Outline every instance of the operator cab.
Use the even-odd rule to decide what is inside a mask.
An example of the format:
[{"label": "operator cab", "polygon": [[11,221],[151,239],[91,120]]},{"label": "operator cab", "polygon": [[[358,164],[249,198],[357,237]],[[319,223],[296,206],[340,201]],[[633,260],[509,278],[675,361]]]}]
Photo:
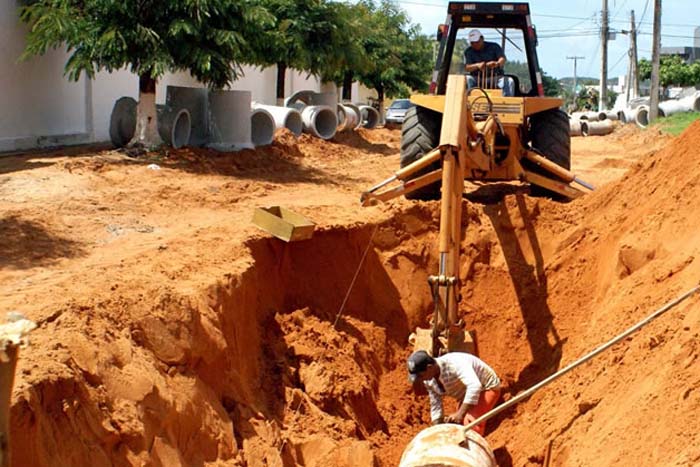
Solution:
[{"label": "operator cab", "polygon": [[471,29],[478,29],[486,41],[495,43],[502,47],[506,56],[505,75],[514,81],[514,95],[531,97],[544,96],[536,49],[537,42],[535,30],[531,23],[528,3],[517,3],[449,2],[447,20],[438,27],[437,38],[439,42],[437,59],[430,88],[430,94],[445,94],[448,74],[465,74],[464,63],[464,52],[469,46],[467,35]]}]

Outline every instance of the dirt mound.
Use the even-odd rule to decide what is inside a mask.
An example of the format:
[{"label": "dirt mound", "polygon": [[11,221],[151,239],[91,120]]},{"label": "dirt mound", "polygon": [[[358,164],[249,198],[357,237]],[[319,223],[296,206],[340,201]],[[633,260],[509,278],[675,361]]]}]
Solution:
[{"label": "dirt mound", "polygon": [[[0,276],[5,308],[22,310],[40,324],[21,357],[12,409],[14,465],[177,465],[395,466],[407,442],[428,423],[427,400],[413,398],[406,381],[407,336],[416,325],[426,325],[432,304],[426,280],[437,268],[438,203],[398,201],[364,210],[357,206],[358,192],[394,171],[398,162],[398,130],[378,129],[340,135],[330,142],[284,134],[272,146],[228,155],[193,148],[154,154],[139,160],[108,151],[93,157],[20,158],[0,167],[0,205],[5,211],[0,230],[15,238],[0,257]],[[501,375],[506,400],[618,333],[693,284],[700,278],[700,217],[694,208],[700,193],[700,122],[660,151],[645,155],[663,141],[644,132],[574,143],[592,150],[581,154],[588,170],[628,171],[624,177],[571,204],[529,197],[523,189],[469,196],[463,214],[461,313],[469,329],[475,330],[481,355]],[[694,465],[700,463],[700,424],[695,416],[700,409],[700,310],[697,297],[665,315],[634,337],[488,423],[488,437],[501,465],[542,465],[547,451],[551,465]],[[252,210],[263,203],[289,206],[319,223],[311,241],[285,244],[249,226]],[[370,239],[372,244],[351,292],[345,297]],[[612,162],[616,147],[626,162]]]}]

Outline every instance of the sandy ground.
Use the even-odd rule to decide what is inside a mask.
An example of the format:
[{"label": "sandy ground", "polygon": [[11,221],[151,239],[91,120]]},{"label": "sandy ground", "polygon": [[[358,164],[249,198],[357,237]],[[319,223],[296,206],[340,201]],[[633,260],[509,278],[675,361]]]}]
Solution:
[{"label": "sandy ground", "polygon": [[[0,294],[3,311],[18,310],[39,323],[30,347],[22,351],[12,405],[13,466],[142,465],[336,465],[396,465],[406,442],[428,423],[427,402],[410,395],[403,362],[410,350],[406,340],[413,327],[426,324],[431,305],[425,278],[434,271],[438,204],[399,200],[368,208],[359,207],[359,193],[392,173],[398,165],[399,131],[375,130],[340,136],[332,143],[284,135],[270,148],[225,155],[199,150],[167,151],[136,160],[110,150],[72,150],[0,158]],[[700,123],[676,139],[626,126],[609,136],[573,139],[573,169],[599,189],[584,198],[564,204],[529,196],[527,186],[471,187],[465,203],[461,311],[477,334],[481,356],[502,376],[506,400],[614,335],[696,282],[700,276],[697,199],[700,194]],[[604,355],[490,423],[488,437],[501,465],[697,465],[700,461],[699,391],[700,313],[696,297]],[[313,240],[285,245],[250,224],[254,208],[281,204],[317,222]],[[345,294],[371,237],[372,245],[348,299]],[[335,322],[344,300],[343,316]]]}]

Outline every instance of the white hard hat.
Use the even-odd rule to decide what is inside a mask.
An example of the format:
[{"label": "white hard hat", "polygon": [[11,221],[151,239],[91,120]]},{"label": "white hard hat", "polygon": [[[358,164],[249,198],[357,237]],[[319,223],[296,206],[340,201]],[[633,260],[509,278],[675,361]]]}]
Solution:
[{"label": "white hard hat", "polygon": [[468,34],[468,38],[469,42],[477,42],[483,37],[482,33],[478,30],[476,29],[472,29]]}]

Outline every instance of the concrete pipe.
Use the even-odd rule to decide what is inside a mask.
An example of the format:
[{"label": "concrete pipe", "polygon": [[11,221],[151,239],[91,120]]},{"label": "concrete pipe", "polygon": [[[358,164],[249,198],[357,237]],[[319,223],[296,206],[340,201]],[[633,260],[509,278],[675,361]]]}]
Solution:
[{"label": "concrete pipe", "polygon": [[582,136],[582,121],[578,120],[570,120],[570,136]]},{"label": "concrete pipe", "polygon": [[618,112],[614,111],[605,111],[604,113],[606,117],[605,120],[610,120],[615,121],[619,120]]},{"label": "concrete pipe", "polygon": [[659,102],[659,111],[663,113],[664,117],[678,113],[693,111],[694,102],[690,100],[686,101],[684,100],[671,100],[667,101]]},{"label": "concrete pipe", "polygon": [[194,146],[203,146],[207,144],[209,140],[208,89],[204,88],[199,88],[176,86],[169,85],[166,89],[166,106],[172,109],[185,109],[189,112],[191,129],[190,134],[189,145]]},{"label": "concrete pipe", "polygon": [[441,424],[424,429],[413,438],[404,451],[398,467],[497,467],[496,461],[493,452],[485,439],[472,430],[466,431],[463,426],[455,424]]},{"label": "concrete pipe", "polygon": [[584,136],[589,136],[606,135],[610,133],[614,130],[614,125],[612,121],[606,120],[604,121],[593,122],[589,121],[585,121],[581,123],[581,131]]},{"label": "concrete pipe", "polygon": [[357,108],[354,106],[349,106],[342,104],[338,104],[339,128],[341,131],[346,130],[353,130],[359,127],[361,123],[359,109],[355,110]]},{"label": "concrete pipe", "polygon": [[120,97],[115,103],[110,118],[109,132],[111,141],[114,146],[118,148],[126,146],[134,136],[136,129],[137,105],[137,101],[131,97]]},{"label": "concrete pipe", "polygon": [[618,110],[617,114],[618,116],[618,120],[625,124],[634,122],[634,112],[629,108],[624,108],[626,109],[622,109]]},{"label": "concrete pipe", "polygon": [[304,126],[304,131],[325,140],[331,139],[335,134],[337,129],[338,123],[337,115],[333,107],[323,106],[308,106],[303,109],[301,114]]},{"label": "concrete pipe", "polygon": [[371,129],[375,128],[379,124],[380,120],[380,116],[378,111],[374,107],[366,105],[360,105],[359,107],[361,114],[361,120],[363,128]]},{"label": "concrete pipe", "polygon": [[191,133],[191,117],[187,109],[173,109],[167,106],[157,105],[157,121],[158,131],[161,138],[165,143],[176,149],[189,145]]},{"label": "concrete pipe", "polygon": [[678,100],[690,111],[700,112],[700,95],[696,92],[695,94]]},{"label": "concrete pipe", "polygon": [[274,117],[266,110],[257,107],[256,109],[252,110],[251,119],[251,139],[254,146],[256,147],[268,145],[272,143],[276,126]]},{"label": "concrete pipe", "polygon": [[261,109],[266,111],[273,117],[276,129],[286,128],[296,136],[299,136],[303,130],[303,122],[299,111],[290,107],[272,106],[253,103],[253,109]]},{"label": "concrete pipe", "polygon": [[325,106],[334,107],[337,103],[337,94],[334,92],[326,92],[320,93],[309,90],[304,90],[296,92],[284,100],[284,107],[296,107],[300,102],[306,105],[315,106]]},{"label": "concrete pipe", "polygon": [[589,111],[582,114],[580,118],[581,120],[596,121],[601,121],[606,119],[606,113],[604,112]]},{"label": "concrete pipe", "polygon": [[347,108],[349,108],[353,110],[357,116],[357,123],[354,129],[359,129],[362,125],[362,113],[359,106],[356,105],[350,102],[343,102],[342,105]]},{"label": "concrete pipe", "polygon": [[645,105],[641,105],[636,107],[634,111],[634,121],[639,127],[644,128],[648,127],[649,121],[649,107]]},{"label": "concrete pipe", "polygon": [[580,120],[586,114],[583,112],[574,112],[570,114],[569,117],[572,120]]},{"label": "concrete pipe", "polygon": [[209,92],[209,103],[210,139],[207,146],[220,151],[234,151],[253,148],[251,123],[251,93],[247,91],[218,90]]}]

